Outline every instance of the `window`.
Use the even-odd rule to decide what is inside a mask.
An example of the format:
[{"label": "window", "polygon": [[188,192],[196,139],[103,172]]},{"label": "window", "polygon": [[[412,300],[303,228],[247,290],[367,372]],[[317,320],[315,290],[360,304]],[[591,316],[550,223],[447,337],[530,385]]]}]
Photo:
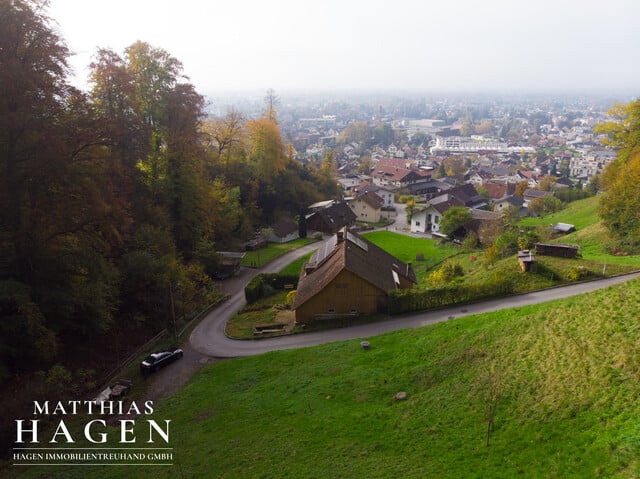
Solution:
[{"label": "window", "polygon": [[434,216],[434,223],[436,224],[440,223],[439,222],[440,217],[438,216]]},{"label": "window", "polygon": [[418,221],[415,222],[416,226],[421,226],[421,223]]}]

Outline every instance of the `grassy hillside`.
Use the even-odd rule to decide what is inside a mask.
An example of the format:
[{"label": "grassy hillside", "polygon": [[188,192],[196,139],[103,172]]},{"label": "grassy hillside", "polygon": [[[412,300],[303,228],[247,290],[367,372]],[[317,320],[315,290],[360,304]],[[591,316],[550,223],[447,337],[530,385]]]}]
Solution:
[{"label": "grassy hillside", "polygon": [[559,222],[569,223],[575,225],[577,231],[557,239],[556,241],[580,245],[583,258],[604,263],[625,264],[640,267],[640,255],[628,256],[615,256],[607,253],[604,248],[610,241],[607,231],[601,223],[597,213],[599,197],[596,196],[570,203],[564,210],[541,218],[524,218],[520,224],[526,226],[550,225]]},{"label": "grassy hillside", "polygon": [[562,222],[572,224],[579,230],[591,226],[600,222],[597,212],[599,197],[595,196],[588,198],[572,202],[568,204],[566,208],[556,213],[551,214],[536,218],[532,217],[525,218],[520,222],[524,226],[550,225],[558,222]]},{"label": "grassy hillside", "polygon": [[[370,339],[372,348],[365,352],[357,340],[220,362],[205,367],[183,391],[159,405],[156,416],[173,420],[172,440],[176,465],[171,468],[73,468],[24,471],[24,477],[45,477],[94,478],[137,477],[302,478],[392,478],[396,477],[493,478],[533,477],[537,478],[636,477],[640,472],[640,424],[640,282],[635,282],[583,296],[537,306],[470,317],[423,328],[392,333]],[[393,398],[400,390],[409,394],[404,401]]]}]

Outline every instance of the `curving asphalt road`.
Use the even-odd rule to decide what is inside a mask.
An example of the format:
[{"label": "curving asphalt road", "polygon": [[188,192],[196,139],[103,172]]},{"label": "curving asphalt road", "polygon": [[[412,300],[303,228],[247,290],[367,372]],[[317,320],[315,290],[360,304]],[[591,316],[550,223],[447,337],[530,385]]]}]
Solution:
[{"label": "curving asphalt road", "polygon": [[261,270],[243,271],[242,277],[235,280],[233,284],[230,299],[209,313],[193,331],[189,339],[192,348],[206,356],[218,358],[227,358],[256,355],[275,350],[299,348],[336,341],[370,337],[390,331],[423,326],[464,316],[540,303],[590,292],[640,277],[640,272],[594,281],[555,288],[493,300],[464,305],[460,305],[440,310],[407,315],[383,321],[345,328],[255,340],[234,340],[227,337],[224,332],[226,321],[245,304],[244,287],[258,272],[277,272],[294,260],[318,248],[318,243],[314,243],[287,254],[275,260]]}]

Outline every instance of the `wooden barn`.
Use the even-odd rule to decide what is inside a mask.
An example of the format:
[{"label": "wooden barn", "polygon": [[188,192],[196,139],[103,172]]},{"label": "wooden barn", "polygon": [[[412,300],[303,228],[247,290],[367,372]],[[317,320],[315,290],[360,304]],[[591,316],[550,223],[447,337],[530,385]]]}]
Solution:
[{"label": "wooden barn", "polygon": [[569,258],[576,258],[580,256],[580,247],[577,245],[557,243],[535,243],[535,247],[537,255],[547,256],[551,256]]},{"label": "wooden barn", "polygon": [[417,282],[411,264],[404,263],[372,243],[352,232],[347,232],[345,228],[327,241],[312,257],[305,265],[301,274],[293,306],[296,322],[304,324],[319,320],[387,311],[387,292],[393,289],[411,288]]}]

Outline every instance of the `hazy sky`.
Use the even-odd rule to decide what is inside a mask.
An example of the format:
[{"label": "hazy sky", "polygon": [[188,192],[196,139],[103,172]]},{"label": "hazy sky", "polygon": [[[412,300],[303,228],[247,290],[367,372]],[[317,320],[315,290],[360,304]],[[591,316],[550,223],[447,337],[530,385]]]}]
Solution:
[{"label": "hazy sky", "polygon": [[200,93],[246,89],[309,90],[355,89],[360,90],[512,90],[516,91],[537,90],[613,90],[640,91],[640,0],[336,0],[311,1],[298,0],[51,0],[49,14],[57,21],[61,34],[76,56],[71,60],[82,85],[87,73],[86,68],[98,47],[109,47],[120,53],[137,39],[166,50],[184,64],[184,71]]}]

